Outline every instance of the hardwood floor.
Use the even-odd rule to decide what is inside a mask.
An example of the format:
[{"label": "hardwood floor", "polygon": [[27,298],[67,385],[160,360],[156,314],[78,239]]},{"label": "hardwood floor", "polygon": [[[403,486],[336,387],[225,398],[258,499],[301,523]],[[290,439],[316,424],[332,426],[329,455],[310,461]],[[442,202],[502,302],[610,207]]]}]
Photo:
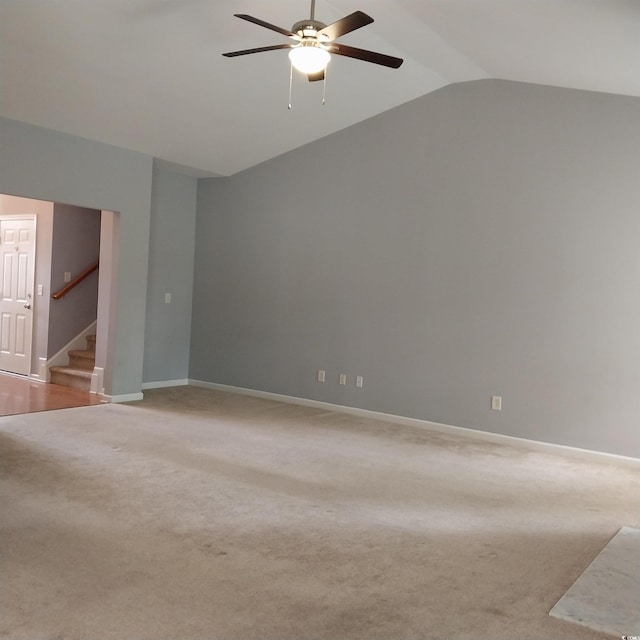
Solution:
[{"label": "hardwood floor", "polygon": [[103,400],[102,396],[59,385],[35,382],[23,377],[0,373],[0,416],[12,415],[100,404]]}]

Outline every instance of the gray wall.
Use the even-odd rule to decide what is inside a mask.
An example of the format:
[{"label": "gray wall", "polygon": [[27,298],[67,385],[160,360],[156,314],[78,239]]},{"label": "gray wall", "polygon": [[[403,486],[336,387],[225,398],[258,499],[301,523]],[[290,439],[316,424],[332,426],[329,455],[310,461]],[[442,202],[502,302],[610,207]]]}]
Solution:
[{"label": "gray wall", "polygon": [[[549,442],[640,457],[638,422],[640,414],[640,259],[640,103],[639,99],[499,81],[481,81],[448,87],[228,179],[200,180],[190,374],[191,378],[326,401]],[[503,396],[503,412],[490,411],[490,395]],[[327,383],[314,382],[317,368],[327,369]],[[349,374],[347,387],[336,384],[339,371]],[[355,389],[354,375],[364,375],[364,389]]]},{"label": "gray wall", "polygon": [[151,157],[0,117],[0,193],[35,198],[90,208],[119,212],[118,265],[115,284],[116,298],[112,308],[113,324],[110,334],[113,343],[108,345],[112,367],[112,379],[106,379],[106,392],[117,397],[140,393],[142,379],[148,256],[150,207],[153,162]]},{"label": "gray wall", "polygon": [[[193,281],[197,182],[195,178],[178,174],[155,166],[153,177],[149,264],[149,284],[147,292],[147,307],[143,380],[146,383],[186,380],[188,375]],[[171,293],[171,304],[165,304],[165,293]]]},{"label": "gray wall", "polygon": [[[97,210],[59,204],[54,204],[50,292],[56,292],[64,286],[64,271],[70,272],[72,279],[78,276],[99,259],[100,247],[101,212]],[[97,319],[98,284],[98,272],[96,271],[78,285],[62,298],[50,302],[48,346],[48,358],[54,355],[80,333]]]}]

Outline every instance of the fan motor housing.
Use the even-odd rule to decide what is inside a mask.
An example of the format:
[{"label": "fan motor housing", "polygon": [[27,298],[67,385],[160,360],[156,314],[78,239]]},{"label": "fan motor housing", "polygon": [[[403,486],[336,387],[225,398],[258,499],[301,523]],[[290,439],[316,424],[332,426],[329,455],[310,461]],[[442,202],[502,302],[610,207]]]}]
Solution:
[{"label": "fan motor housing", "polygon": [[324,29],[327,25],[319,21],[307,19],[295,23],[291,28],[291,31],[301,37],[315,37],[318,31]]}]

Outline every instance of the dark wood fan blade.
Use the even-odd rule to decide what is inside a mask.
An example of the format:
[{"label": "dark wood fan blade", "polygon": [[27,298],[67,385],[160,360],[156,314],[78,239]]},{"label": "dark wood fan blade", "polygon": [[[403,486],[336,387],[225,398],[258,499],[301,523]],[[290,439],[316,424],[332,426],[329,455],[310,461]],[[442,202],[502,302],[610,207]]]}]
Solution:
[{"label": "dark wood fan blade", "polygon": [[309,82],[313,82],[320,81],[324,80],[325,76],[325,72],[326,71],[322,70],[320,71],[312,74],[308,74],[308,78]]},{"label": "dark wood fan blade", "polygon": [[249,15],[245,14],[234,14],[234,16],[253,23],[266,28],[272,30],[299,41],[300,37],[296,34],[287,29],[282,28]]},{"label": "dark wood fan blade", "polygon": [[327,45],[327,48],[330,52],[335,54],[354,58],[392,68],[397,68],[402,65],[403,59],[398,58],[375,52],[339,44],[335,43]]},{"label": "dark wood fan blade", "polygon": [[320,30],[317,35],[321,41],[332,41],[348,33],[374,22],[373,18],[360,11],[357,11],[347,16],[342,18]]},{"label": "dark wood fan blade", "polygon": [[244,50],[237,51],[225,53],[221,54],[226,57],[233,57],[256,53],[268,51],[292,48],[297,45],[289,44],[278,44],[280,45],[275,45]]}]

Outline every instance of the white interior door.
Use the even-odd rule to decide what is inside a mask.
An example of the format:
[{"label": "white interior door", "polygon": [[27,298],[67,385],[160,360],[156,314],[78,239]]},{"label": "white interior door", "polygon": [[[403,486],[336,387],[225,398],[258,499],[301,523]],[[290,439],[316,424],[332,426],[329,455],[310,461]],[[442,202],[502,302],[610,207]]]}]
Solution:
[{"label": "white interior door", "polygon": [[25,375],[30,374],[32,332],[33,296],[35,254],[35,220],[10,216],[0,218],[0,370]]}]

